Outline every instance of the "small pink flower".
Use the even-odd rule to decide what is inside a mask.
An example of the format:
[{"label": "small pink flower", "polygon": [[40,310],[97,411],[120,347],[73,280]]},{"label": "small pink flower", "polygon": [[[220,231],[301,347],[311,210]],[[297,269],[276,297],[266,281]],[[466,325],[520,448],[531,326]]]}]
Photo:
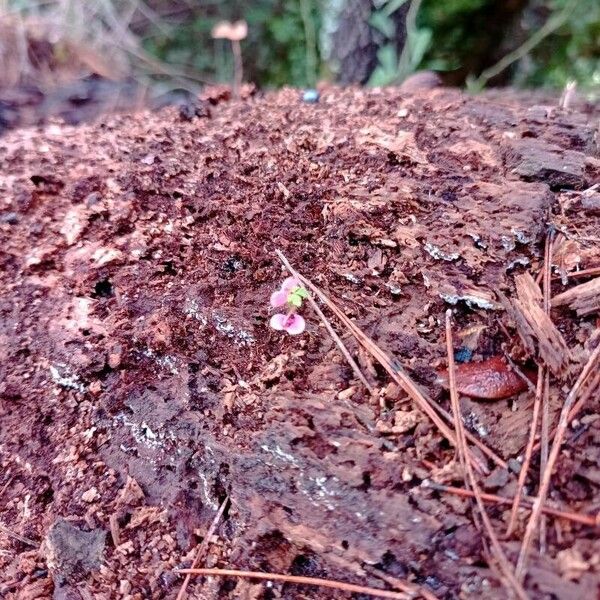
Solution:
[{"label": "small pink flower", "polygon": [[288,314],[280,313],[272,316],[270,320],[270,324],[272,328],[278,331],[281,331],[285,330],[289,335],[297,335],[302,333],[305,329],[305,321],[303,317],[295,313]]},{"label": "small pink flower", "polygon": [[272,307],[276,308],[285,305],[287,302],[288,296],[288,292],[281,289],[272,293],[270,298],[270,302]]},{"label": "small pink flower", "polygon": [[301,286],[301,283],[299,279],[295,277],[288,277],[283,281],[280,289],[284,292],[288,293]]}]

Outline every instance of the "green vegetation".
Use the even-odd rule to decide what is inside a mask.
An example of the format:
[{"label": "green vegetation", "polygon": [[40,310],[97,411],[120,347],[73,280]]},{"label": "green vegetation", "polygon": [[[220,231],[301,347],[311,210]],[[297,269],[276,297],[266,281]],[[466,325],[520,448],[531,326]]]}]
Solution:
[{"label": "green vegetation", "polygon": [[290,85],[310,88],[320,79],[331,79],[349,54],[349,67],[357,66],[355,74],[344,65],[345,81],[368,81],[372,86],[399,82],[415,70],[430,69],[442,72],[448,84],[469,85],[476,89],[491,85],[562,88],[573,79],[581,91],[600,87],[600,0],[369,0],[278,0],[88,0],[0,0],[0,16],[21,15],[34,27],[41,17],[51,24],[52,35],[89,45],[112,64],[128,65],[133,75],[155,81],[164,80],[167,87],[187,82],[232,82],[234,64],[228,40],[211,38],[212,27],[220,21],[247,21],[249,35],[242,42],[244,78],[266,88]]},{"label": "green vegetation", "polygon": [[[379,45],[377,53],[378,64],[370,79],[370,84],[379,85],[400,81],[416,69],[432,69],[447,72],[450,83],[463,84],[469,79],[473,80],[508,54],[527,43],[549,20],[553,30],[488,83],[563,88],[569,80],[576,80],[582,90],[600,85],[600,3],[596,0],[536,0],[511,2],[491,0],[374,0],[369,22]],[[316,76],[327,76],[328,66],[320,57],[323,16],[334,5],[341,5],[343,0],[258,0],[248,2],[225,0],[219,3],[205,3],[175,27],[150,28],[145,39],[145,48],[168,63],[183,63],[216,80],[230,81],[232,68],[230,56],[222,42],[210,39],[210,28],[219,19],[245,19],[249,26],[249,37],[243,44],[246,77],[264,86],[296,85],[301,87],[313,85]],[[406,43],[402,51],[398,50],[397,38],[403,35],[393,17],[396,11],[406,11]]]}]

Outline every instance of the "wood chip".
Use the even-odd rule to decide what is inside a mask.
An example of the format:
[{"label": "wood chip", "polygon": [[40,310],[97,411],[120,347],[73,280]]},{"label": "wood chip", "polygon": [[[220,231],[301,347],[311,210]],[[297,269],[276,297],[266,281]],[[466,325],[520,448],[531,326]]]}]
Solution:
[{"label": "wood chip", "polygon": [[118,516],[114,513],[110,515],[109,520],[110,531],[112,540],[115,547],[119,546],[121,542],[120,537],[120,528],[118,522]]},{"label": "wood chip", "polygon": [[600,311],[600,278],[596,278],[592,280],[574,287],[554,297],[552,301],[552,307],[567,306],[576,311],[579,316],[584,316]]},{"label": "wood chip", "polygon": [[501,294],[500,295],[505,308],[514,321],[520,337],[526,349],[531,355],[538,356],[551,371],[554,375],[562,377],[568,373],[574,360],[571,352],[563,336],[543,309],[542,303],[543,299],[542,293],[538,285],[528,272],[515,278],[517,298],[511,301]]}]

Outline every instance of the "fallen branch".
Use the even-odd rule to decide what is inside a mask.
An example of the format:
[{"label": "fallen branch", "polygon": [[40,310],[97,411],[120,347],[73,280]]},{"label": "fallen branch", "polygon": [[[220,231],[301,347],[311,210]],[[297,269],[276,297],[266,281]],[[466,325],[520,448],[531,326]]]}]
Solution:
[{"label": "fallen branch", "polygon": [[524,535],[516,567],[516,576],[519,581],[523,581],[525,573],[530,546],[541,515],[543,505],[549,489],[552,474],[569,422],[569,415],[574,405],[580,390],[591,373],[595,373],[594,369],[599,368],[600,348],[600,343],[590,356],[573,387],[566,398],[561,411],[555,436],[543,474],[537,496],[534,502],[532,511]]},{"label": "fallen branch", "polygon": [[446,339],[451,402],[454,417],[458,443],[457,447],[461,463],[465,470],[465,484],[472,489],[479,511],[491,545],[492,553],[499,566],[501,573],[508,582],[510,590],[521,600],[527,600],[527,596],[521,584],[515,577],[512,571],[512,567],[505,555],[494,531],[486,511],[478,484],[470,462],[467,458],[468,447],[463,426],[455,380],[455,366],[452,337],[451,316],[450,308],[446,313]]},{"label": "fallen branch", "polygon": [[431,595],[427,596],[410,584],[406,584],[406,592],[410,593],[410,597],[405,593],[384,590],[328,579],[272,573],[268,573],[256,571],[248,571],[229,569],[207,568],[202,568],[198,569],[181,569],[177,572],[184,573],[191,575],[214,576],[228,576],[242,578],[267,580],[306,585],[313,585],[355,593],[360,593],[383,598],[389,598],[399,600],[406,600],[409,598],[416,598],[415,594],[420,594],[426,598],[436,598]]}]

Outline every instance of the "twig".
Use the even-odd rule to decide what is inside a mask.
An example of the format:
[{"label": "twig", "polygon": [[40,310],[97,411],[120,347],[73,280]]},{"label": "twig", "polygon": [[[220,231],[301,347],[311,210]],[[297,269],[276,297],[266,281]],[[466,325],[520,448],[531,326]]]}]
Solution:
[{"label": "twig", "polygon": [[519,475],[517,485],[507,528],[506,535],[508,537],[512,534],[516,522],[517,514],[521,499],[522,492],[529,468],[535,440],[545,377],[545,367],[542,366],[538,368],[538,376],[532,415],[529,437],[524,459]]},{"label": "twig", "polygon": [[[582,277],[600,275],[600,267],[595,267],[591,268],[585,269],[578,271],[568,272],[566,276],[573,278],[578,278]],[[561,275],[556,275],[551,278],[557,280],[563,279]]]},{"label": "twig", "polygon": [[[546,514],[588,526],[595,527],[600,526],[600,512],[596,515],[588,515],[560,510],[548,505],[544,505],[541,510]],[[472,491],[460,488],[436,483],[426,479],[422,484],[422,487],[459,496],[473,498],[474,494]],[[481,492],[480,494],[483,501],[489,503],[509,505],[513,503],[513,499],[506,497]],[[520,498],[520,508],[531,511],[532,505],[535,499],[528,496],[524,496]]]},{"label": "twig", "polygon": [[0,524],[0,531],[11,537],[18,540],[27,545],[34,547],[39,547],[40,543],[20,535],[5,527],[4,525]]},{"label": "twig", "polygon": [[[374,390],[362,373],[358,365],[352,357],[350,353],[341,339],[337,334],[328,320],[319,307],[309,292],[307,299],[323,323],[329,333],[352,368],[355,374],[371,394]],[[292,276],[300,280],[303,280],[302,276],[293,268],[281,251],[274,250],[280,260],[288,270]]]},{"label": "twig", "polygon": [[[193,575],[214,576],[226,576],[274,581],[280,581],[289,583],[320,586],[349,592],[366,594],[377,597],[388,598],[399,600],[407,600],[407,595],[404,593],[384,590],[327,579],[274,573],[268,573],[256,571],[248,571],[229,569],[207,568],[199,569],[181,569],[177,572]],[[415,588],[409,584],[406,584],[406,592],[410,593],[414,599]]]},{"label": "twig", "polygon": [[[453,430],[439,417],[438,413],[452,423],[452,418],[443,408],[438,405],[414,383],[397,361],[392,361],[382,349],[374,342],[357,326],[314,284],[291,267],[283,254],[277,251],[279,257],[291,273],[295,273],[305,286],[314,292],[342,322],[353,334],[362,346],[376,358],[392,378],[416,403],[438,428],[442,434],[455,446],[456,441]],[[483,443],[467,431],[466,436],[490,458],[497,464],[503,468],[507,468],[507,464]],[[485,473],[489,472],[486,465],[479,460],[473,454],[469,453],[470,458],[478,471]]]},{"label": "twig", "polygon": [[529,390],[536,394],[536,387],[527,376],[523,371],[512,359],[506,350],[504,350],[504,355],[511,368],[521,379],[527,386]]},{"label": "twig", "polygon": [[[192,569],[197,568],[213,535],[222,516],[229,499],[228,495],[226,496],[216,514],[205,536],[202,541],[198,546],[194,560],[192,564]],[[187,573],[181,588],[175,600],[183,600],[185,597],[186,590],[191,578],[191,573]]]},{"label": "twig", "polygon": [[8,478],[8,479],[0,491],[0,499],[4,494],[4,493],[8,488],[14,479],[16,477],[13,475]]},{"label": "twig", "polygon": [[412,588],[407,592],[411,598],[419,595],[428,600],[439,600],[426,588],[400,579],[368,564],[363,562],[359,565],[358,563],[344,558],[336,554],[329,556],[332,563],[345,569],[359,577],[367,577],[367,573],[373,575],[389,585],[391,589],[397,588],[404,591],[407,587]]},{"label": "twig", "polygon": [[471,464],[467,459],[468,446],[465,438],[459,404],[454,371],[455,367],[453,348],[451,318],[451,310],[446,311],[446,336],[448,360],[448,368],[451,400],[458,442],[458,451],[461,456],[461,462],[465,470],[465,483],[472,488],[479,511],[491,545],[492,553],[498,564],[503,575],[509,583],[512,590],[520,600],[527,600],[527,595],[512,571],[512,567],[505,555],[494,531],[486,511],[476,479]]},{"label": "twig", "polygon": [[533,537],[541,515],[541,509],[548,492],[552,474],[569,422],[569,415],[581,388],[589,375],[598,366],[600,354],[600,343],[592,353],[568,395],[562,407],[555,436],[543,474],[537,496],[534,502],[532,512],[528,521],[522,543],[516,568],[516,576],[519,581],[523,581],[525,574],[529,550]]},{"label": "twig", "polygon": [[438,600],[435,596],[426,589],[422,587],[410,584],[406,582],[388,574],[381,570],[368,564],[363,564],[361,568],[365,571],[387,583],[392,587],[403,589],[408,585],[414,588],[412,591],[406,593],[410,593],[410,597],[416,597],[412,594],[423,597],[426,600]]},{"label": "twig", "polygon": [[495,64],[482,72],[475,82],[479,88],[483,88],[489,80],[498,75],[513,63],[523,58],[549,35],[563,25],[577,4],[577,0],[570,0],[563,8],[560,12],[549,18],[544,25],[540,28],[520,46],[505,56]]}]

